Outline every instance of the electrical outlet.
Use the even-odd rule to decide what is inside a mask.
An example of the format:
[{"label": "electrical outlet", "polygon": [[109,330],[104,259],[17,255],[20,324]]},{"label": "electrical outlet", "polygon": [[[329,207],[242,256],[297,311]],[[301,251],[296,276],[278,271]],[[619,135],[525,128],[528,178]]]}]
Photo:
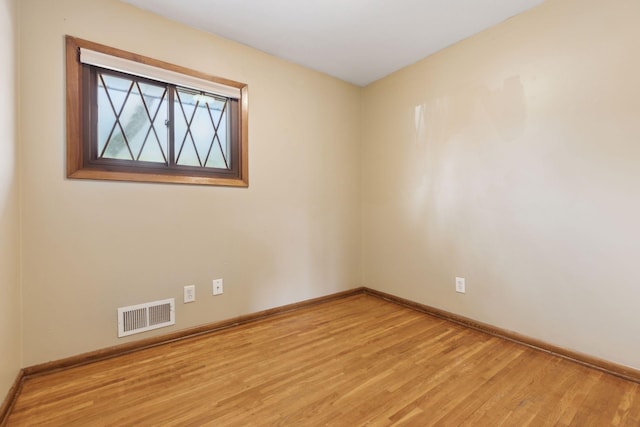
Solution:
[{"label": "electrical outlet", "polygon": [[456,276],[455,282],[455,286],[456,292],[461,293],[466,293],[466,289],[465,278],[457,277]]},{"label": "electrical outlet", "polygon": [[195,300],[195,294],[196,290],[195,289],[195,285],[187,285],[189,286],[184,286],[184,291],[183,302],[186,303],[194,302]]},{"label": "electrical outlet", "polygon": [[223,294],[223,279],[217,279],[213,280],[213,295],[218,295]]}]

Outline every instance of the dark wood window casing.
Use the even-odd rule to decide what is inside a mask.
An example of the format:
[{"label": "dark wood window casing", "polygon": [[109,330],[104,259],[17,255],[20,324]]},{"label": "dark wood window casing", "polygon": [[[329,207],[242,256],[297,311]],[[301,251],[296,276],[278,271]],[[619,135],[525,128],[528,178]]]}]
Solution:
[{"label": "dark wood window casing", "polygon": [[[67,170],[67,178],[82,179],[175,183],[244,187],[248,186],[248,110],[247,85],[77,38],[66,36]],[[80,62],[81,48],[226,86],[240,92],[238,99],[198,91],[120,71],[105,69]],[[143,143],[138,137],[136,149],[132,149],[133,143],[127,140],[126,124],[121,123],[120,116],[134,97],[145,126],[140,135],[146,134]],[[197,113],[200,120],[211,120],[206,124],[211,130],[210,141],[199,150],[196,143],[195,130],[190,129]],[[107,129],[99,143],[99,95],[100,91],[102,97],[101,106],[103,115],[108,113],[112,120],[103,129]],[[114,88],[107,88],[109,80],[127,83],[117,96],[125,99],[119,103],[112,100]],[[121,150],[126,155],[105,155],[115,133],[118,137]],[[146,146],[155,150],[155,160],[149,161],[141,155]],[[181,153],[191,149],[193,159],[190,164]],[[209,105],[218,102],[217,118]],[[159,104],[151,108],[147,100],[153,98]],[[154,96],[144,93],[145,89],[156,92]],[[183,99],[191,96],[197,100],[188,102]],[[177,130],[178,122],[182,123],[181,133]],[[217,154],[216,162],[212,162],[214,150]]]}]

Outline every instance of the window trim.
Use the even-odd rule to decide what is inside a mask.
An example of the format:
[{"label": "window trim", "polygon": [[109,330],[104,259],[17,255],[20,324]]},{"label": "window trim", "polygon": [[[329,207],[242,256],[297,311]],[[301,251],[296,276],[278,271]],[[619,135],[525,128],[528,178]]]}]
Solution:
[{"label": "window trim", "polygon": [[[109,180],[143,182],[153,182],[223,186],[248,187],[248,88],[246,84],[214,76],[187,68],[74,37],[66,35],[66,76],[67,144],[66,163],[67,177],[73,179]],[[132,166],[123,170],[114,170],[108,166],[89,162],[84,143],[85,128],[84,123],[83,104],[85,97],[85,91],[83,74],[85,68],[80,60],[80,48],[83,48],[193,77],[240,89],[240,96],[238,100],[239,108],[238,145],[237,143],[239,166],[237,176],[231,177],[207,176],[199,172],[184,170],[169,170],[162,172],[157,169],[150,172],[143,166]]]}]

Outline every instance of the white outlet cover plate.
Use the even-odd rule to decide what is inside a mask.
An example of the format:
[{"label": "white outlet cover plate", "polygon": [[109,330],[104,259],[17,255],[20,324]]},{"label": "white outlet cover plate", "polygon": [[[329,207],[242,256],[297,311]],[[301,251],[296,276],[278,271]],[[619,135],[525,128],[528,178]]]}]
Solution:
[{"label": "white outlet cover plate", "polygon": [[195,302],[195,294],[196,290],[195,289],[195,285],[187,285],[189,286],[184,286],[184,290],[183,301],[185,303]]},{"label": "white outlet cover plate", "polygon": [[214,279],[213,282],[213,295],[218,295],[223,294],[223,279]]},{"label": "white outlet cover plate", "polygon": [[465,278],[458,277],[457,276],[455,280],[456,292],[461,293],[466,293],[466,289]]}]

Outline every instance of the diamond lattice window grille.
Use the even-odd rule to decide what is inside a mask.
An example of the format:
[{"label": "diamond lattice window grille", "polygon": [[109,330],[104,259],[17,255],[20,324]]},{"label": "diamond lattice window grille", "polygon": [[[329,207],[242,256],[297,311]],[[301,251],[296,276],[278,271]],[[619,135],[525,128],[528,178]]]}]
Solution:
[{"label": "diamond lattice window grille", "polygon": [[167,87],[118,77],[104,73],[98,73],[98,143],[97,158],[143,161],[167,164],[167,145],[168,141],[166,125],[167,115]]},{"label": "diamond lattice window grille", "polygon": [[[229,170],[231,166],[231,150],[228,135],[229,119],[228,108],[229,100],[224,97],[169,85],[155,84],[132,78],[126,78],[107,72],[97,72],[98,123],[97,158],[158,163],[183,167],[212,168]],[[173,126],[168,125],[173,115]],[[173,150],[169,149],[173,142]]]},{"label": "diamond lattice window grille", "polygon": [[176,150],[175,151],[175,164],[180,165],[229,169],[230,165],[229,157],[230,151],[227,139],[228,116],[227,111],[228,99],[203,92],[196,92],[181,88],[176,88],[174,97],[175,111],[174,125]]}]

